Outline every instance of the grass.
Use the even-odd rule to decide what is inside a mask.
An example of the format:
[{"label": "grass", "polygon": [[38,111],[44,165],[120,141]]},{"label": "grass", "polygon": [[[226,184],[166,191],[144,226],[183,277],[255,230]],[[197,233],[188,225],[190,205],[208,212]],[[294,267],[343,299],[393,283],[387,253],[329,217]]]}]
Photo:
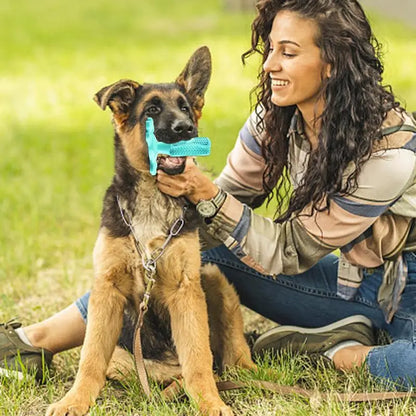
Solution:
[{"label": "grass", "polygon": [[[213,57],[213,75],[201,124],[201,133],[213,139],[214,155],[200,160],[214,176],[218,174],[241,126],[250,111],[248,91],[255,85],[257,64],[255,60],[245,67],[241,66],[240,55],[249,45],[252,14],[224,14],[221,0],[196,0],[139,2],[135,0],[90,2],[78,0],[72,2],[5,0],[0,4],[0,62],[0,111],[3,121],[0,125],[0,285],[0,322],[18,315],[25,324],[43,319],[70,303],[90,287],[92,274],[91,254],[98,228],[102,197],[112,175],[112,131],[109,112],[103,113],[92,100],[93,95],[102,87],[122,78],[151,82],[174,80],[193,50],[203,44],[210,46]],[[312,404],[297,397],[283,397],[252,389],[225,393],[224,398],[239,415],[311,414],[346,415],[413,414],[416,405],[403,401],[376,404],[344,404],[333,401]],[[80,351],[74,349],[55,358],[55,371],[45,386],[38,386],[29,376],[24,382],[0,379],[0,415],[43,415],[46,404],[60,397],[71,385]],[[375,31],[385,45],[386,79],[411,110],[416,108],[416,78],[413,70],[416,59],[415,30],[371,14]],[[156,388],[154,400],[144,400],[139,387],[132,382],[127,389],[109,383],[91,414],[122,415],[146,414],[161,415],[195,413],[186,401],[164,404]],[[304,369],[304,358],[274,361],[276,381],[289,384],[302,383],[308,387],[328,391],[378,389],[366,376],[347,376],[324,370]],[[260,374],[230,374],[236,378],[264,377]],[[270,364],[263,362],[261,369],[267,368]]]}]

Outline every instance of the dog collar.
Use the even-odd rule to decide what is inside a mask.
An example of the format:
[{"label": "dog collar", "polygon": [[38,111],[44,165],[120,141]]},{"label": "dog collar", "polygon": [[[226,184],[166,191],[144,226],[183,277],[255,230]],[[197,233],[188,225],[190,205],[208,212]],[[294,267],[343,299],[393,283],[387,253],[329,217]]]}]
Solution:
[{"label": "dog collar", "polygon": [[146,119],[146,132],[145,137],[148,147],[150,170],[151,175],[156,175],[157,167],[157,157],[159,154],[163,154],[175,157],[198,156],[205,156],[210,155],[211,143],[208,137],[198,137],[188,140],[184,140],[171,144],[158,141],[155,136],[154,131],[154,124],[153,119],[150,117]]}]

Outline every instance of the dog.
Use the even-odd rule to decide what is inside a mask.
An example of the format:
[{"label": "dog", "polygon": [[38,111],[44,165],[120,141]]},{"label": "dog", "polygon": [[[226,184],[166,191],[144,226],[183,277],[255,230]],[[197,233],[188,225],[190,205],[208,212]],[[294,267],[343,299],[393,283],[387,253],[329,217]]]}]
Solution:
[{"label": "dog", "polygon": [[[157,140],[172,143],[197,137],[197,125],[204,103],[204,97],[211,75],[211,56],[208,48],[204,46],[196,50],[174,83],[143,84],[130,80],[121,80],[100,90],[95,96],[95,100],[102,109],[111,108],[115,136],[115,175],[104,197],[100,228],[93,254],[94,271],[95,277],[89,302],[89,312],[85,340],[82,348],[79,369],[73,386],[61,400],[49,406],[47,416],[83,416],[94,403],[105,383],[106,375],[116,377],[120,368],[127,371],[132,365],[131,354],[116,346],[123,328],[134,327],[146,285],[144,266],[137,249],[133,233],[149,252],[160,249],[167,240],[171,225],[180,218],[187,203],[184,198],[174,198],[159,192],[155,177],[149,173],[149,162],[145,137],[145,119],[153,117]],[[204,415],[233,415],[232,409],[221,400],[215,382],[213,368],[214,358],[219,367],[238,366],[251,369],[255,368],[243,331],[243,323],[238,296],[215,265],[201,266],[197,216],[193,207],[187,209],[182,230],[168,242],[156,264],[156,275],[141,333],[143,356],[149,377],[163,384],[181,376],[187,393]],[[171,175],[183,171],[186,159],[160,156],[157,167]],[[129,214],[131,229],[126,223],[122,211]]]}]

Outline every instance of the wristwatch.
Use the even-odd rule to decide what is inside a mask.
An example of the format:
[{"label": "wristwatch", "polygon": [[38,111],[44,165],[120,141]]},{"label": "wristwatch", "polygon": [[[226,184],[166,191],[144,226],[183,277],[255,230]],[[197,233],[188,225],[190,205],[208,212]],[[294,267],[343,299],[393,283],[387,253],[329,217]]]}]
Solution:
[{"label": "wristwatch", "polygon": [[225,201],[227,196],[226,192],[219,188],[219,190],[215,197],[207,200],[200,200],[196,205],[196,210],[202,218],[207,219],[214,217],[220,209]]}]

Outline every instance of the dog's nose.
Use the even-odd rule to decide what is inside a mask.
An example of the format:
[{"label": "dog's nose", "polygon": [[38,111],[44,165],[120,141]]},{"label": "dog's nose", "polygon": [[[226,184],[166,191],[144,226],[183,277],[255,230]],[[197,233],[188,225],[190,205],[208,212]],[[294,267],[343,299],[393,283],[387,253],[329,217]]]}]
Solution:
[{"label": "dog's nose", "polygon": [[174,123],[173,122],[172,128],[173,132],[179,135],[184,135],[187,137],[193,134],[195,130],[194,126],[191,122],[187,121],[178,121]]}]

